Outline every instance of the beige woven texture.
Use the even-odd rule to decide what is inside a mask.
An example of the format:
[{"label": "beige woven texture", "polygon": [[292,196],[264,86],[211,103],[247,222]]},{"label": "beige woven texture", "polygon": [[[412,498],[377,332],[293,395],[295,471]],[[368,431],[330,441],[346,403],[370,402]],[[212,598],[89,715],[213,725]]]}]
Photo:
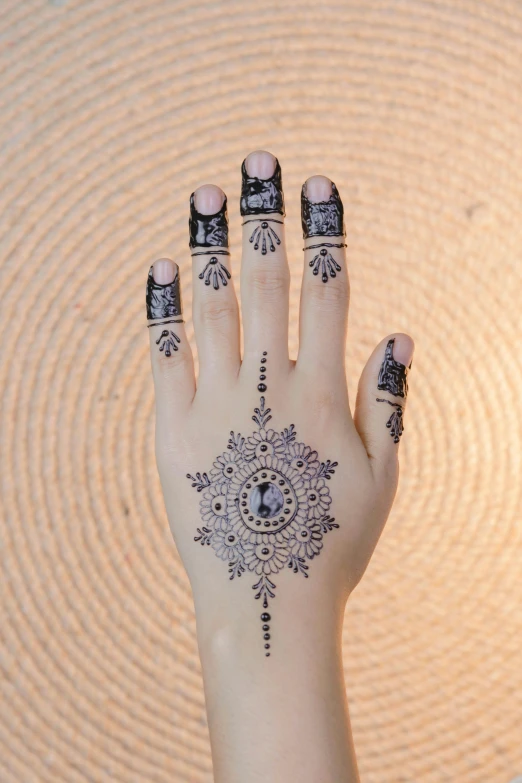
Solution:
[{"label": "beige woven texture", "polygon": [[249,151],[264,147],[277,154],[283,169],[292,277],[291,348],[296,355],[298,302],[302,266],[299,193],[304,178],[322,172],[336,181],[345,202],[352,294],[348,356],[352,398],[363,362],[377,341],[393,330],[409,331],[416,341],[398,499],[365,577],[349,601],[344,629],[344,659],[355,742],[363,783],[506,783],[522,771],[522,481],[521,250],[522,4],[514,2],[390,2],[265,2],[4,0],[0,6],[1,336],[1,648],[0,779],[2,783],[211,782],[212,770],[190,589],[167,525],[153,454],[153,397],[144,309],[144,285],[152,259],[169,254],[181,264],[188,333],[193,341],[187,219],[189,192],[207,181],[223,186],[229,198],[235,271],[238,267],[240,163]]}]

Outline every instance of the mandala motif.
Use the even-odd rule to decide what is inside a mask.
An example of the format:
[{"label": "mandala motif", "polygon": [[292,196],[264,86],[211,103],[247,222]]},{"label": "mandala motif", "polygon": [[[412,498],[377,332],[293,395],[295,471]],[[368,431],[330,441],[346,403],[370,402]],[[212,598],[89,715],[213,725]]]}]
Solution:
[{"label": "mandala motif", "polygon": [[[252,585],[256,596],[266,610],[277,589],[271,578],[286,567],[308,578],[308,562],[321,553],[325,533],[339,527],[329,515],[331,496],[328,484],[338,462],[321,462],[316,451],[298,441],[294,425],[279,432],[266,426],[271,419],[271,409],[266,406],[265,397],[261,396],[259,406],[252,417],[258,428],[246,438],[231,431],[226,451],[216,458],[208,474],[187,475],[195,489],[201,493],[200,512],[202,524],[194,541],[212,547],[217,557],[228,563],[229,578],[233,579],[249,572],[258,580]],[[270,656],[269,614],[264,610],[261,615],[263,626],[266,655]]]}]

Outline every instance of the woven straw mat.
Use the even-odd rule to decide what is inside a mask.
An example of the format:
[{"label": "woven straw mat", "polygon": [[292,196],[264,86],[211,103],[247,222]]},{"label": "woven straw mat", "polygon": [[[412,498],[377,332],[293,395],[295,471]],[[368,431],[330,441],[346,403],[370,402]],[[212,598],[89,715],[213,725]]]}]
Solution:
[{"label": "woven straw mat", "polygon": [[153,395],[144,307],[145,274],[154,258],[169,254],[180,263],[188,333],[193,344],[187,217],[190,192],[211,181],[227,191],[236,271],[238,266],[240,163],[250,151],[264,147],[278,156],[283,170],[291,270],[291,350],[296,355],[298,303],[302,269],[299,194],[303,179],[321,172],[335,180],[345,203],[352,299],[347,357],[352,401],[361,368],[375,343],[392,331],[408,331],[416,342],[397,501],[366,574],[348,603],[344,629],[344,662],[355,744],[363,783],[507,783],[522,772],[522,493],[521,226],[522,200],[522,3],[510,2],[361,1],[266,3],[159,0],[3,0],[0,7],[1,408],[1,643],[0,783],[164,783],[213,780],[190,587],[169,532],[153,454]]}]

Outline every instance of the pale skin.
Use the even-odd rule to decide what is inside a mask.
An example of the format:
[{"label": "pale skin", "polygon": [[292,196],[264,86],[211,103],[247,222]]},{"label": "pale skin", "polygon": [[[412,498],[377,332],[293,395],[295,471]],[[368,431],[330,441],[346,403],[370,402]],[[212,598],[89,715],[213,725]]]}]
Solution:
[{"label": "pale skin", "polygon": [[[230,256],[219,257],[232,274],[227,286],[205,286],[198,277],[210,257],[193,257],[193,320],[199,358],[199,374],[196,381],[192,352],[181,322],[171,326],[180,339],[179,349],[168,356],[158,350],[159,325],[149,329],[156,402],[156,457],[170,526],[192,586],[216,783],[288,783],[354,783],[359,780],[342,667],[341,634],[345,604],[365,572],[388,517],[397,490],[399,443],[395,443],[386,424],[393,409],[376,398],[406,404],[386,391],[377,392],[377,380],[388,339],[395,338],[392,358],[408,367],[413,355],[413,340],[406,334],[388,334],[374,349],[361,375],[353,416],[348,399],[345,359],[349,296],[346,248],[335,249],[342,271],[324,285],[307,265],[316,251],[305,251],[299,322],[299,349],[296,361],[288,358],[289,272],[283,225],[278,226],[281,245],[263,257],[248,240],[253,227],[244,225],[241,265],[242,324],[234,286],[234,271]],[[321,553],[309,563],[309,578],[302,578],[286,568],[276,575],[277,595],[273,602],[271,653],[267,659],[260,638],[260,601],[254,601],[250,574],[230,582],[226,566],[209,547],[202,547],[193,540],[201,523],[199,503],[201,498],[185,475],[208,470],[225,449],[231,430],[250,436],[255,429],[251,414],[259,402],[260,357],[267,351],[267,402],[273,412],[270,426],[279,431],[294,423],[300,439],[325,458],[339,463],[328,485],[332,499],[330,512],[340,527],[326,536]],[[224,192],[215,185],[203,185],[195,191],[196,207],[201,214],[213,215],[222,207]],[[275,157],[261,150],[250,153],[245,162],[248,174],[267,180],[274,173]],[[307,197],[314,202],[327,201],[331,192],[331,180],[319,174],[307,180]],[[153,266],[154,281],[163,285],[174,280],[175,266],[169,259],[159,259]],[[230,221],[239,219],[239,210],[229,202]],[[243,331],[244,351],[240,355],[240,327]]]}]

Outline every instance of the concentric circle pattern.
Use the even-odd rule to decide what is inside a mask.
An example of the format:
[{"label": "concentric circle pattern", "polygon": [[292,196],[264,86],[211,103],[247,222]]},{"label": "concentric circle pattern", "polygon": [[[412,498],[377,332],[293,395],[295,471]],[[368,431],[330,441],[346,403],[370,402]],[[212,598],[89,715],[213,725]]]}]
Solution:
[{"label": "concentric circle pattern", "polygon": [[156,256],[171,255],[180,263],[189,337],[192,341],[187,209],[190,192],[205,181],[221,185],[229,196],[232,245],[238,267],[240,163],[249,150],[271,149],[282,163],[292,269],[292,348],[295,355],[301,270],[300,187],[306,177],[321,172],[333,178],[344,198],[352,285],[349,361],[352,400],[361,366],[376,342],[392,330],[407,330],[417,340],[397,502],[365,577],[348,603],[344,641],[347,687],[361,776],[364,783],[506,783],[522,773],[522,464],[522,233],[522,79],[522,4],[501,0],[327,2],[262,3],[167,0],[4,0],[0,7],[1,319],[1,645],[0,782],[5,783],[164,783],[213,780],[190,589],[168,530],[153,451],[153,396],[143,307],[147,267]]}]

